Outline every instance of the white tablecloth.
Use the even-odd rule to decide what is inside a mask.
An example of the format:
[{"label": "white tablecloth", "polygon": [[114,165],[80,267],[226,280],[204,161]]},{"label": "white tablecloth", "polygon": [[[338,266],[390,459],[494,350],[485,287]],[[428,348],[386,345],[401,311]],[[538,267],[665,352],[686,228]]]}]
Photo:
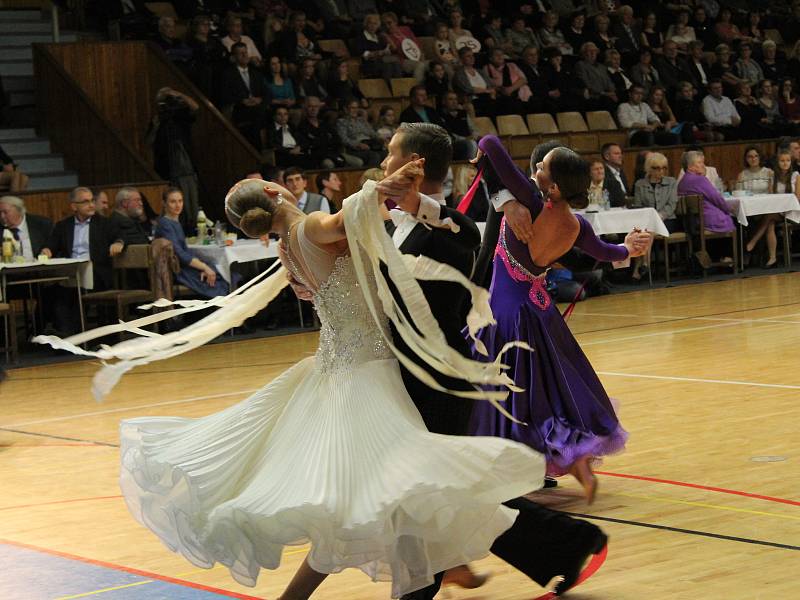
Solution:
[{"label": "white tablecloth", "polygon": [[725,198],[739,223],[744,226],[748,225],[747,216],[770,214],[782,214],[788,219],[796,223],[800,223],[800,203],[794,194],[760,194],[749,196]]},{"label": "white tablecloth", "polygon": [[230,283],[231,279],[231,265],[235,263],[242,263],[265,259],[278,258],[277,245],[278,241],[272,240],[267,248],[260,240],[248,240],[237,240],[232,246],[204,245],[189,244],[188,248],[202,260],[207,263],[213,264],[225,280]]},{"label": "white tablecloth", "polygon": [[[3,284],[9,276],[18,278],[35,279],[35,277],[28,277],[28,274],[38,273],[43,277],[55,276],[61,273],[71,273],[76,271],[80,278],[80,284],[83,289],[93,289],[93,273],[92,262],[87,258],[80,259],[62,258],[52,258],[46,261],[32,261],[9,263],[0,263],[0,271],[3,275]],[[64,284],[74,287],[76,283],[74,278]]]},{"label": "white tablecloth", "polygon": [[669,232],[656,210],[652,207],[631,209],[621,208],[613,208],[609,210],[597,212],[573,211],[584,217],[590,224],[597,235],[628,233],[635,228],[646,230],[665,237],[669,236]]}]

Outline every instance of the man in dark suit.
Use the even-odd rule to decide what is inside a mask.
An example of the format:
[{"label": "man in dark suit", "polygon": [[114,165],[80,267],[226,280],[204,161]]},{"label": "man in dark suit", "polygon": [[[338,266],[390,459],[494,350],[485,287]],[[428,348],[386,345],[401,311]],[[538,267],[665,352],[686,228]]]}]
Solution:
[{"label": "man in dark suit", "polygon": [[119,190],[115,198],[115,207],[109,218],[117,227],[120,235],[126,246],[133,244],[149,244],[150,240],[149,221],[141,219],[144,215],[144,209],[141,195],[137,189],[132,187],[125,187]]},{"label": "man in dark suit", "polygon": [[433,107],[427,105],[428,99],[427,91],[424,85],[419,84],[412,87],[409,93],[410,105],[400,113],[400,123],[412,123],[419,122],[432,123],[444,127],[444,123],[441,117]]},{"label": "man in dark suit", "polygon": [[623,168],[622,159],[623,155],[621,147],[618,144],[612,143],[602,145],[601,152],[605,166],[604,190],[608,190],[610,203],[612,207],[625,206],[625,198],[630,194],[630,189]]},{"label": "man in dark suit", "polygon": [[620,21],[613,29],[613,35],[617,40],[615,46],[618,51],[626,58],[625,63],[634,62],[632,59],[638,52],[641,44],[640,39],[641,30],[635,23],[633,10],[630,6],[624,5],[619,9]]},{"label": "man in dark suit", "polygon": [[0,200],[0,239],[4,229],[10,229],[16,241],[20,241],[23,257],[30,262],[36,259],[45,245],[53,228],[53,224],[51,220],[45,217],[27,213],[24,201],[20,198],[15,196],[2,196]]},{"label": "man in dark suit", "polygon": [[232,107],[231,119],[234,124],[255,148],[262,149],[264,140],[261,134],[266,124],[268,108],[270,104],[270,93],[262,73],[250,64],[250,59],[246,45],[240,42],[234,44],[231,48],[233,63],[224,69],[220,78],[221,86],[219,95],[223,108]]},{"label": "man in dark suit", "polygon": [[[481,238],[479,231],[472,221],[457,211],[444,206],[442,188],[452,155],[452,143],[445,129],[426,123],[403,123],[388,145],[389,153],[382,166],[388,176],[413,159],[425,158],[425,176],[418,194],[395,195],[400,209],[387,224],[387,230],[402,253],[416,256],[423,255],[452,266],[469,277]],[[606,536],[594,525],[547,509],[524,498],[518,498],[505,504],[520,511],[514,525],[494,542],[492,552],[543,586],[558,574],[565,578],[558,588],[559,594],[573,585],[583,563],[590,554],[599,552],[606,543]],[[472,402],[432,390],[401,366],[404,384],[429,430],[436,433],[467,435]],[[469,355],[469,346],[460,332],[465,325],[460,308],[466,302],[467,294],[465,288],[453,283],[420,281],[422,290],[449,344],[465,355]],[[460,380],[442,377],[416,357],[399,336],[393,335],[397,347],[449,389],[468,389],[468,384]],[[436,574],[435,584],[403,597],[407,600],[431,600],[438,592],[444,573]]]},{"label": "man in dark suit", "polygon": [[273,151],[275,155],[275,164],[280,167],[298,166],[305,168],[311,168],[320,164],[315,164],[309,147],[310,141],[303,137],[298,130],[289,123],[289,113],[286,107],[280,106],[274,109],[272,122],[268,126],[266,137],[268,145]]},{"label": "man in dark suit", "polygon": [[670,97],[677,89],[681,81],[695,81],[688,64],[683,59],[678,56],[678,48],[676,43],[671,40],[666,40],[663,45],[663,54],[654,58],[655,67],[659,75],[660,81],[668,90]]},{"label": "man in dark suit", "polygon": [[[124,242],[116,224],[109,219],[96,214],[96,210],[91,190],[85,187],[78,187],[70,192],[69,200],[73,215],[57,223],[41,253],[51,258],[88,258],[92,261],[93,291],[103,291],[113,287],[113,265],[112,258],[124,250]],[[55,302],[53,320],[56,327],[60,332],[70,334],[78,330],[79,320],[78,309],[73,291],[59,286],[55,286]]]}]

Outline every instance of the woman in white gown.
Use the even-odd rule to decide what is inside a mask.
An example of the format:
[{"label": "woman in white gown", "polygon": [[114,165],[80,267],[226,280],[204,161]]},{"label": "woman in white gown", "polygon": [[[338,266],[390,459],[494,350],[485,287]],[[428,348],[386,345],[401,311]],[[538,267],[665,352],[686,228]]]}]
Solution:
[{"label": "woman in white gown", "polygon": [[[374,312],[376,277],[360,278],[351,251],[345,232],[344,215],[304,214],[282,196],[291,197],[284,188],[258,180],[244,180],[231,190],[225,203],[230,220],[253,238],[272,231],[281,237],[283,257],[292,276],[309,288],[322,325],[317,355],[304,359],[239,404],[203,418],[142,417],[121,422],[121,488],[131,513],[169,547],[202,568],[224,563],[238,582],[253,587],[261,568],[277,569],[284,546],[311,543],[306,561],[280,599],[308,598],[327,574],[356,567],[375,580],[392,580],[392,598],[428,585],[435,574],[486,556],[495,538],[512,525],[517,512],[500,504],[540,487],[545,472],[542,457],[523,445],[498,438],[453,437],[429,433],[406,392],[388,332],[388,320],[383,311]],[[373,182],[351,201],[342,213],[354,214],[356,203],[377,200]],[[412,164],[405,176],[414,176]]]}]

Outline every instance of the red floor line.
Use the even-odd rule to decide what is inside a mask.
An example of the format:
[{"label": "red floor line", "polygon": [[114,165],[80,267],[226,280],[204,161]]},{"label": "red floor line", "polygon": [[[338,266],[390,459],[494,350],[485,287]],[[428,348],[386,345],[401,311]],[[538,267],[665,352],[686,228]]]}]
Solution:
[{"label": "red floor line", "polygon": [[154,579],[183,586],[219,594],[228,597],[243,600],[266,600],[263,598],[257,597],[212,587],[201,584],[128,567],[107,562],[88,558],[63,552],[0,538],[0,544],[5,544],[28,549],[81,562],[145,577],[149,579]]},{"label": "red floor line", "polygon": [[729,494],[796,506],[800,506],[800,501],[757,494],[736,490],[672,480],[643,476],[618,473],[599,471],[595,471],[596,474],[606,476],[660,483],[703,490]]},{"label": "red floor line", "polygon": [[100,496],[84,498],[80,498],[61,500],[38,503],[34,503],[28,504],[0,507],[0,511],[24,508],[29,508],[49,505],[98,500],[113,499],[118,499],[123,497],[120,495],[114,495],[110,496]]}]

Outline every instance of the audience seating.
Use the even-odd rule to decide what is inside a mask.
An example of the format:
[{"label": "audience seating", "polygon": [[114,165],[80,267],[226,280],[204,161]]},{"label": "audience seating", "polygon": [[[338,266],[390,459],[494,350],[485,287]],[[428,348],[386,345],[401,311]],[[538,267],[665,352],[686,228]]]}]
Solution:
[{"label": "audience seating", "polygon": [[511,115],[501,115],[497,117],[497,128],[500,135],[527,135],[530,133],[524,121],[520,115],[513,114]]},{"label": "audience seating", "polygon": [[408,77],[406,78],[397,78],[391,79],[391,89],[393,97],[408,97],[411,89],[413,87],[419,83],[417,80],[412,77]]},{"label": "audience seating", "polygon": [[689,224],[687,221],[686,201],[684,197],[679,197],[676,207],[676,216],[681,220],[684,225],[684,231],[671,233],[669,236],[657,236],[654,245],[662,245],[664,254],[664,268],[666,285],[669,286],[672,272],[679,268],[670,263],[670,248],[674,246],[686,246],[686,260],[683,264],[688,264],[693,253],[692,248],[692,237],[686,232],[690,231]]},{"label": "audience seating", "polygon": [[607,111],[588,111],[585,115],[589,131],[602,131],[617,130],[618,127],[612,115]]},{"label": "audience seating", "polygon": [[518,136],[510,136],[506,145],[512,157],[519,157],[530,156],[535,146],[542,142],[542,137],[538,135],[522,135]]},{"label": "audience seating", "polygon": [[563,132],[587,132],[589,129],[582,115],[578,112],[561,112],[556,114],[556,120],[558,125],[558,129]]},{"label": "audience seating", "polygon": [[318,40],[319,48],[323,51],[333,53],[335,56],[343,58],[350,58],[350,52],[343,40],[339,39],[330,39],[326,40]]},{"label": "audience seating", "polygon": [[6,335],[5,346],[1,349],[5,352],[6,358],[6,362],[16,363],[18,354],[15,310],[11,304],[5,303],[0,303],[0,316],[2,316],[4,321]]},{"label": "audience seating", "polygon": [[392,94],[385,80],[377,78],[379,79],[358,79],[359,90],[368,98],[381,98],[392,97]]},{"label": "audience seating", "polygon": [[491,118],[487,117],[475,117],[473,121],[478,131],[481,136],[488,135],[498,135],[498,132]]},{"label": "audience seating", "polygon": [[158,17],[170,17],[175,19],[179,19],[177,13],[172,3],[170,2],[145,2],[144,4],[147,9]]},{"label": "audience seating", "polygon": [[737,228],[729,232],[714,232],[706,230],[704,221],[703,206],[704,200],[702,196],[696,195],[683,196],[687,214],[690,219],[691,233],[695,232],[699,239],[699,246],[696,254],[701,253],[708,257],[707,246],[707,241],[714,239],[730,239],[732,244],[732,256],[733,260],[732,264],[719,261],[704,265],[700,264],[703,270],[703,277],[706,278],[708,269],[712,267],[728,267],[732,268],[734,274],[738,273],[739,250]]},{"label": "audience seating", "polygon": [[537,113],[535,114],[527,114],[527,120],[528,128],[532,134],[556,134],[560,132],[552,116],[547,113]]},{"label": "audience seating", "polygon": [[575,151],[581,153],[590,153],[597,152],[599,148],[598,141],[598,135],[594,133],[569,133],[569,147]]}]

